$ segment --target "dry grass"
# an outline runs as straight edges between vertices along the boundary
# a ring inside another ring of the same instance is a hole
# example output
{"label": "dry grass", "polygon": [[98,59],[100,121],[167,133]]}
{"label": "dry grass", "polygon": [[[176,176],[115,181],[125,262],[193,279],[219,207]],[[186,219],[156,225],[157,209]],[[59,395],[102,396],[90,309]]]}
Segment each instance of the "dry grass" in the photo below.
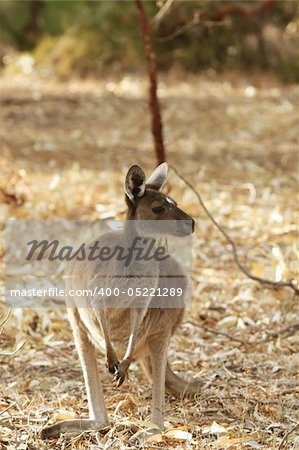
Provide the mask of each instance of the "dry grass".
{"label": "dry grass", "polygon": [[[167,428],[184,428],[179,440],[164,436],[162,442],[149,443],[146,448],[183,449],[284,449],[296,447],[295,428],[298,418],[298,337],[292,328],[273,336],[269,334],[295,324],[299,303],[289,289],[273,290],[245,278],[234,265],[227,244],[202,211],[193,193],[171,173],[169,191],[196,219],[197,227],[193,242],[194,263],[193,278],[193,307],[186,311],[184,324],[171,342],[170,359],[175,370],[186,377],[194,376],[204,382],[202,391],[195,400],[166,399]],[[294,86],[283,86],[260,75],[249,77],[233,74],[217,77],[171,74],[162,80],[160,94],[162,100],[166,143],[169,161],[198,189],[210,210],[238,244],[254,273],[275,279],[295,278],[298,274],[296,205],[297,175],[298,89]],[[40,79],[33,74],[29,77],[2,78],[1,111],[0,197],[1,233],[0,254],[4,260],[4,218],[45,219],[63,217],[70,219],[95,219],[99,217],[122,217],[124,207],[122,190],[123,174],[130,164],[139,163],[149,172],[154,165],[147,113],[146,82],[142,77],[127,77],[117,80],[73,80],[66,84]],[[151,390],[137,365],[131,367],[129,380],[118,390],[114,390],[100,355],[99,360],[112,427],[106,434],[91,432],[43,443],[39,436],[40,429],[51,419],[88,414],[80,366],[64,310],[23,310],[15,309],[3,328],[0,343],[2,352],[11,349],[26,336],[27,342],[14,356],[1,355],[0,448],[24,450],[45,449],[118,449],[133,448],[128,442],[132,427],[128,422],[145,421],[149,412]]]}

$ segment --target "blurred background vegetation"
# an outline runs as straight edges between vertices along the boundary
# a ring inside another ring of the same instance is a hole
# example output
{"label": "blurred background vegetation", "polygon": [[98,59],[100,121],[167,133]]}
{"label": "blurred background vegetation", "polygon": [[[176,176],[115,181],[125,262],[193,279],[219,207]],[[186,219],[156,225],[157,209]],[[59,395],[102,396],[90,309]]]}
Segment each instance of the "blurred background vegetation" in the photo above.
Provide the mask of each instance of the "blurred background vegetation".
{"label": "blurred background vegetation", "polygon": [[[154,43],[159,70],[167,70],[174,65],[193,72],[208,68],[218,71],[226,69],[238,69],[247,70],[258,69],[276,72],[284,81],[299,81],[299,56],[298,52],[299,20],[299,11],[298,2],[293,0],[274,1],[270,0],[244,1],[212,0],[190,1],[145,1],[145,6],[149,17],[152,21]],[[45,75],[54,74],[64,78],[74,73],[83,76],[92,74],[96,75],[108,70],[137,70],[144,67],[144,53],[135,1],[51,0],[0,0],[0,53],[2,70],[30,72],[33,67]]]}

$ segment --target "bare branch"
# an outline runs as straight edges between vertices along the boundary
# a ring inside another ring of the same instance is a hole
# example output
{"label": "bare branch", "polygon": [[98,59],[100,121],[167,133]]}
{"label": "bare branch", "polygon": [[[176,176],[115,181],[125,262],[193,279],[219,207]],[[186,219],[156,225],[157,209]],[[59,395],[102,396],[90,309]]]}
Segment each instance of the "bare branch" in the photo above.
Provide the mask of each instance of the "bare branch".
{"label": "bare branch", "polygon": [[174,0],[166,0],[165,2],[156,15],[153,19],[153,22],[154,26],[158,26],[159,24],[164,18],[168,13],[171,7],[174,2]]}
{"label": "bare branch", "polygon": [[208,18],[213,21],[219,21],[223,20],[227,16],[238,15],[242,15],[249,18],[251,17],[255,17],[269,9],[275,4],[276,0],[265,0],[260,2],[253,8],[245,5],[241,5],[241,3],[229,4],[222,7],[213,12]]}
{"label": "bare branch", "polygon": [[160,41],[169,41],[181,35],[189,29],[194,26],[198,24],[202,13],[198,10],[196,10],[193,14],[191,18],[189,19],[178,28],[176,29],[171,33],[166,36],[162,36],[158,37],[159,42]]}
{"label": "bare branch", "polygon": [[158,39],[161,41],[168,41],[173,39],[182,34],[190,28],[199,23],[199,19],[205,20],[205,25],[210,25],[224,21],[228,17],[237,15],[241,15],[249,19],[256,17],[262,14],[271,8],[275,4],[276,0],[265,0],[257,4],[254,8],[244,5],[239,4],[242,2],[232,4],[228,4],[215,10],[211,12],[207,10],[201,9],[196,9],[191,17],[184,21],[184,23],[182,24],[169,34],[165,36],[160,36]]}
{"label": "bare branch", "polygon": [[218,223],[214,218],[205,205],[200,195],[197,190],[193,187],[191,183],[186,180],[171,164],[170,166],[176,174],[193,192],[196,196],[200,204],[209,218],[221,233],[226,239],[231,247],[232,253],[236,264],[241,271],[249,278],[264,284],[266,284],[275,288],[288,287],[294,291],[295,295],[299,295],[299,290],[296,286],[293,280],[283,281],[275,281],[253,275],[249,270],[249,269],[242,264],[239,259],[237,246],[230,236],[228,234]]}
{"label": "bare branch", "polygon": [[148,74],[150,83],[149,92],[149,102],[152,119],[152,134],[154,139],[155,149],[158,165],[166,160],[163,137],[163,132],[162,121],[160,111],[160,106],[157,94],[157,85],[158,87],[156,60],[152,44],[150,25],[144,9],[143,2],[140,0],[135,0],[139,15],[141,25],[148,68]]}

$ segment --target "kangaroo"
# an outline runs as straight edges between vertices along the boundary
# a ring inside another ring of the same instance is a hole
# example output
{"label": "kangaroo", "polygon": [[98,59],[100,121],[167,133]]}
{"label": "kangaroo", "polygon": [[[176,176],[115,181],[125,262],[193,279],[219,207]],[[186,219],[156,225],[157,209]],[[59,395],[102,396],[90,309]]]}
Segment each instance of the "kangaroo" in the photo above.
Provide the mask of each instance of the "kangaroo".
{"label": "kangaroo", "polygon": [[[150,421],[156,425],[160,430],[164,430],[164,417],[163,410],[165,390],[177,395],[194,395],[200,391],[200,383],[194,380],[190,382],[184,381],[172,371],[167,359],[167,352],[170,339],[182,321],[184,310],[184,295],[187,284],[186,277],[179,263],[170,256],[162,261],[153,260],[146,265],[140,261],[134,266],[133,287],[137,277],[142,278],[142,287],[153,291],[158,288],[173,287],[181,289],[182,294],[179,298],[169,297],[165,298],[173,307],[154,306],[154,295],[123,297],[119,307],[110,307],[110,299],[97,296],[83,298],[67,297],[66,302],[69,318],[84,377],[90,418],[80,418],[61,421],[42,430],[42,438],[51,438],[67,432],[80,432],[90,429],[100,430],[109,424],[103,393],[96,362],[96,351],[106,349],[106,365],[109,371],[113,373],[116,384],[120,386],[125,379],[131,360],[138,359],[148,379],[152,381],[152,405]],[[167,234],[186,236],[193,232],[195,223],[192,217],[179,208],[175,202],[161,192],[167,180],[168,167],[166,163],[161,163],[147,180],[143,169],[137,165],[131,166],[127,173],[125,181],[125,198],[127,206],[127,213],[124,230],[105,233],[96,241],[103,246],[113,243],[120,247],[128,248],[136,237],[152,235],[153,229],[145,229],[144,222],[162,225],[171,221],[172,226],[167,226]],[[72,261],[68,272],[67,289],[81,289],[93,287],[107,280],[115,286],[127,287],[131,276],[125,277],[127,272],[122,261],[111,260],[106,266],[97,261]],[[122,276],[113,278],[117,263]],[[173,282],[167,278],[171,272],[177,274]],[[117,357],[124,354],[120,361]],[[154,434],[158,430],[150,430]]]}

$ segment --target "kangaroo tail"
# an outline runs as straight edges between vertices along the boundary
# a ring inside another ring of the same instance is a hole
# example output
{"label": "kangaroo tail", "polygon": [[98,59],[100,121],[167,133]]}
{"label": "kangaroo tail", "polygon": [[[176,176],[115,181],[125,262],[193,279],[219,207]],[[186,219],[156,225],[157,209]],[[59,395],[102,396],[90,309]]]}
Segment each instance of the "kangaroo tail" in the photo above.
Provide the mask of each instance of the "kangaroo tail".
{"label": "kangaroo tail", "polygon": [[167,362],[166,373],[166,390],[171,393],[177,396],[184,396],[191,397],[199,393],[201,389],[201,385],[199,381],[193,380],[188,381],[181,378],[173,372],[170,366],[169,362]]}
{"label": "kangaroo tail", "polygon": [[[181,378],[173,372],[170,365],[167,360],[165,387],[168,392],[178,397],[182,396],[189,397],[194,396],[200,392],[202,384],[199,381],[193,380],[188,381]],[[142,367],[147,378],[150,382],[152,379],[152,369],[149,355],[141,361]]]}

